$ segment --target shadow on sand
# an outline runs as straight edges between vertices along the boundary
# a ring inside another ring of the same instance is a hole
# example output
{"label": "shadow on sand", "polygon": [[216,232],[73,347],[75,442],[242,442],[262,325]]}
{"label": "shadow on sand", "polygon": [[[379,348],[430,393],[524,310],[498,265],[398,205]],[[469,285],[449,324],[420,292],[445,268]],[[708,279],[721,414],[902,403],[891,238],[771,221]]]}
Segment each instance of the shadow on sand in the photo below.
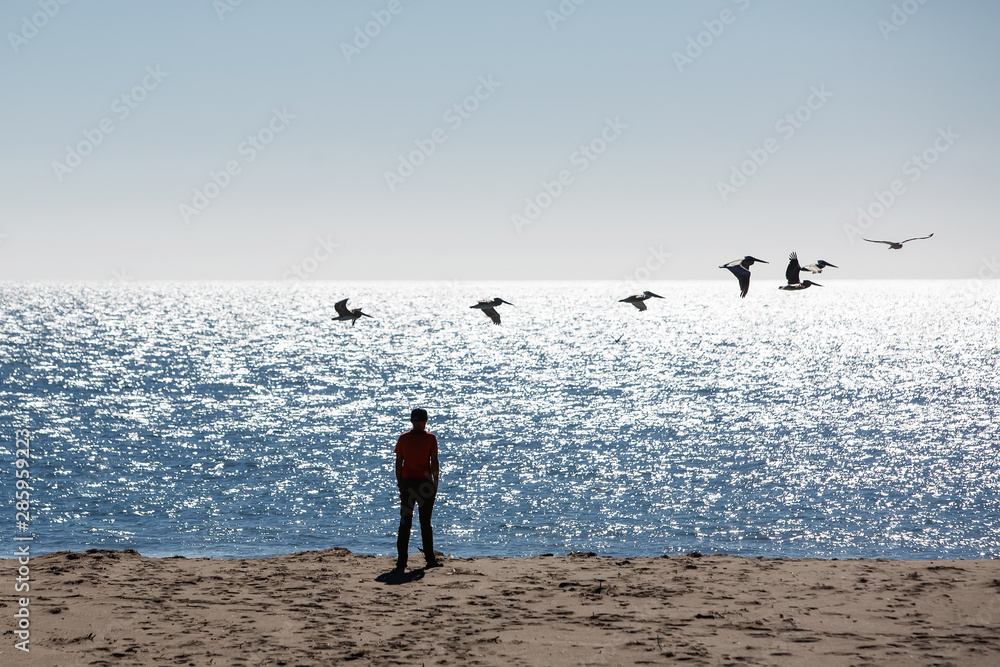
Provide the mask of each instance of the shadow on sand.
{"label": "shadow on sand", "polygon": [[421,568],[408,571],[396,569],[384,573],[376,577],[375,581],[389,585],[397,585],[414,582],[423,578],[425,574],[425,569]]}

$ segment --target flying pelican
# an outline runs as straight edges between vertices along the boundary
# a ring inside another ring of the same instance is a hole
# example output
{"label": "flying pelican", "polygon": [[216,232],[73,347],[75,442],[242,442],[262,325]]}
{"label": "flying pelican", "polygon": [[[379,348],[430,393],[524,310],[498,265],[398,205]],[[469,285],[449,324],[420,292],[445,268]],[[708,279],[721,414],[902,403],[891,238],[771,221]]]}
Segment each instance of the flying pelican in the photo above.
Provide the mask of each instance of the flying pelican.
{"label": "flying pelican", "polygon": [[798,261],[796,251],[789,254],[789,263],[785,274],[788,285],[779,286],[779,289],[791,291],[806,289],[811,286],[823,286],[808,280],[801,281],[799,276],[802,269]]}
{"label": "flying pelican", "polygon": [[495,308],[501,304],[514,305],[498,297],[491,300],[479,300],[476,305],[470,306],[470,308],[482,310],[492,321],[496,325],[500,325],[501,321],[500,317]]}
{"label": "flying pelican", "polygon": [[741,290],[740,298],[744,298],[748,292],[751,274],[749,269],[755,262],[770,263],[766,261],[748,255],[741,260],[735,260],[719,267],[727,269],[738,279]]}
{"label": "flying pelican", "polygon": [[819,284],[808,280],[806,280],[799,283],[779,286],[779,289],[783,290],[792,291],[796,291],[806,289],[812,286],[818,286],[823,287]]}
{"label": "flying pelican", "polygon": [[335,303],[335,309],[339,316],[330,318],[335,321],[342,321],[351,320],[352,327],[360,317],[373,317],[364,313],[363,314],[360,308],[352,309],[348,309],[346,305],[348,299],[346,298]]}
{"label": "flying pelican", "polygon": [[890,250],[897,250],[902,249],[904,243],[914,240],[930,239],[934,235],[933,233],[924,237],[915,237],[898,242],[890,241],[879,241],[863,238],[863,240],[874,243],[888,244]]}
{"label": "flying pelican", "polygon": [[638,294],[619,300],[621,302],[629,303],[636,307],[638,310],[643,311],[647,310],[644,301],[652,297],[659,298],[665,298],[650,291],[646,290],[642,294]]}
{"label": "flying pelican", "polygon": [[827,267],[840,268],[824,260],[819,260],[818,263],[805,265],[801,267],[802,269],[810,272],[815,274],[822,273],[823,269]]}

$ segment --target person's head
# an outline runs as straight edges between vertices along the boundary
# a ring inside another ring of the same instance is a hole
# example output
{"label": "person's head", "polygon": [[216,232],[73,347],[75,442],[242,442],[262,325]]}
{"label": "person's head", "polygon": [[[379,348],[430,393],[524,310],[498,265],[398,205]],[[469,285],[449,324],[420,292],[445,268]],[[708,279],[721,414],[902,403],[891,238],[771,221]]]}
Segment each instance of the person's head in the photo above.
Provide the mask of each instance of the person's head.
{"label": "person's head", "polygon": [[428,418],[428,414],[426,410],[421,408],[412,410],[410,420],[414,430],[421,431],[425,430],[426,425]]}

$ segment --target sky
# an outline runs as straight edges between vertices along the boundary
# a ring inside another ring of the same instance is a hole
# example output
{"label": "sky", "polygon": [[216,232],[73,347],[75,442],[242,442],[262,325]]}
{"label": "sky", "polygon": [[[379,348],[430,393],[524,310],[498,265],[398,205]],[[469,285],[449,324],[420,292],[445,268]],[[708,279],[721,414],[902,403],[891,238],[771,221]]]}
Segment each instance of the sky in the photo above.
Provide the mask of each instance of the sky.
{"label": "sky", "polygon": [[[837,278],[998,278],[1000,250],[1000,150],[1000,3],[983,0],[734,0],[688,1],[620,0],[373,1],[265,0],[7,0],[0,5],[0,128],[0,280],[299,280],[732,279],[718,265],[749,254],[772,262],[764,269],[779,280],[789,252],[839,265]],[[895,252],[861,239],[899,240],[934,233]]]}

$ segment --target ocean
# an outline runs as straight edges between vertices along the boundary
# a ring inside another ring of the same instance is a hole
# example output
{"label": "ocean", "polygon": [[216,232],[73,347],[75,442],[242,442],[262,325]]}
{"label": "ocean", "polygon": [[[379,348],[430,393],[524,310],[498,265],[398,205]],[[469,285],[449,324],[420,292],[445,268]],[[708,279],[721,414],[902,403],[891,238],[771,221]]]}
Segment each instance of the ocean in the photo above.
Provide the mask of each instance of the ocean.
{"label": "ocean", "polygon": [[[134,548],[146,556],[250,557],[342,546],[360,554],[393,555],[398,514],[392,451],[413,407],[426,407],[441,450],[442,480],[434,515],[436,548],[453,556],[515,556],[582,551],[618,556],[700,553],[827,558],[984,558],[1000,556],[1000,283],[957,281],[848,281],[831,275],[820,289],[782,293],[773,281],[755,280],[746,299],[739,299],[736,281],[652,282],[646,287],[662,295],[643,312],[616,300],[627,295],[613,282],[234,282],[0,283],[0,487],[10,500],[0,535],[9,545],[15,533],[15,430],[30,430],[34,551]],[[374,317],[352,324],[331,321],[334,301],[344,298]],[[505,298],[499,327],[469,305],[495,295]]]}

